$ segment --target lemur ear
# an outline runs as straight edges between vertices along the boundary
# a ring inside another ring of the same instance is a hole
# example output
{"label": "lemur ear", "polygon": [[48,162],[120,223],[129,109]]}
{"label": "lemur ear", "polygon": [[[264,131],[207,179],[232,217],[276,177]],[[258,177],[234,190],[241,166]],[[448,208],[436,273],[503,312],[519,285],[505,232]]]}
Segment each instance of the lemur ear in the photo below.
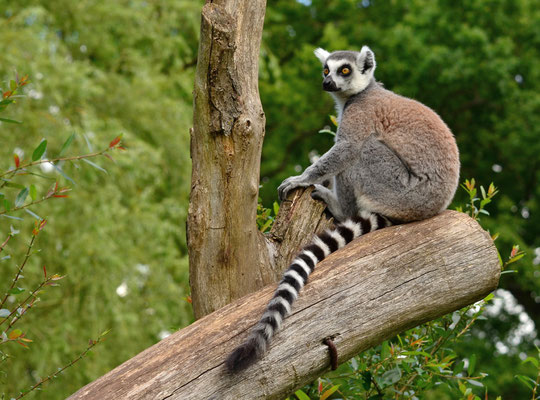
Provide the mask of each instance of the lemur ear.
{"label": "lemur ear", "polygon": [[373,73],[376,67],[375,57],[373,52],[368,46],[363,46],[360,52],[357,57],[357,64],[362,74],[369,73]]}
{"label": "lemur ear", "polygon": [[329,52],[321,48],[317,48],[314,52],[315,55],[320,61],[323,65],[325,64],[326,60],[330,54]]}

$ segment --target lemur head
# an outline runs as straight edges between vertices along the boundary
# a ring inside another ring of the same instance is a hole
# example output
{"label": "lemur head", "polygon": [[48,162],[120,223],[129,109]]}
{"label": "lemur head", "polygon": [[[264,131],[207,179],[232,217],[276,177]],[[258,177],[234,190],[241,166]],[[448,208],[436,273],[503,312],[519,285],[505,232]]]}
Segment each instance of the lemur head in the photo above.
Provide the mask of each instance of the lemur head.
{"label": "lemur head", "polygon": [[323,65],[323,89],[335,95],[346,97],[352,96],[362,91],[368,86],[372,79],[376,65],[374,53],[366,46],[363,46],[360,52],[352,51],[338,51],[330,53],[322,48],[318,48],[313,52]]}

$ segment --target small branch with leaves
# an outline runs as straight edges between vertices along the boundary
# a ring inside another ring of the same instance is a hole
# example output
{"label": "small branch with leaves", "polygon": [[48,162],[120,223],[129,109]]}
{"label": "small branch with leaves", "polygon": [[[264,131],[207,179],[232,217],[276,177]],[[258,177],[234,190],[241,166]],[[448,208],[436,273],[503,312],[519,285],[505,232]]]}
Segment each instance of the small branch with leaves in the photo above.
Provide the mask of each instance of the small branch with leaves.
{"label": "small branch with leaves", "polygon": [[[28,74],[20,78],[17,73],[15,79],[9,82],[9,89],[2,92],[2,100],[0,100],[0,112],[4,111],[9,105],[16,102],[15,98],[22,97],[16,93],[24,86],[29,83]],[[0,117],[0,122],[10,123],[21,124],[21,122],[10,118]]]}
{"label": "small branch with leaves", "polygon": [[[0,216],[4,216],[11,217],[7,214],[30,207],[52,198],[64,198],[69,196],[65,193],[71,190],[68,186],[59,188],[58,182],[55,182],[46,194],[39,199],[35,185],[26,186],[13,181],[18,176],[31,174],[28,169],[41,164],[48,163],[54,167],[63,177],[72,182],[74,181],[67,176],[59,165],[62,162],[71,162],[81,160],[87,163],[97,169],[106,172],[106,170],[88,159],[103,156],[114,161],[109,152],[116,149],[125,150],[121,143],[121,135],[112,140],[107,148],[100,151],[82,155],[65,157],[63,154],[68,148],[76,135],[72,134],[66,141],[63,146],[58,157],[51,159],[45,159],[43,158],[47,148],[47,141],[43,139],[33,152],[31,161],[25,163],[19,159],[18,155],[14,155],[15,167],[0,174],[0,189],[4,187],[11,187],[20,189],[13,202],[7,199],[4,193],[0,193],[0,207],[3,206],[3,210],[0,209]],[[26,203],[27,197],[30,197],[31,201]]]}
{"label": "small branch with leaves", "polygon": [[55,379],[64,371],[68,368],[72,366],[86,356],[89,351],[98,344],[104,341],[106,336],[111,330],[107,330],[99,335],[97,339],[90,339],[87,348],[77,357],[62,367],[58,368],[58,370],[42,379],[34,385],[28,389],[20,392],[18,396],[14,398],[16,400],[20,399],[41,386],[47,382]]}

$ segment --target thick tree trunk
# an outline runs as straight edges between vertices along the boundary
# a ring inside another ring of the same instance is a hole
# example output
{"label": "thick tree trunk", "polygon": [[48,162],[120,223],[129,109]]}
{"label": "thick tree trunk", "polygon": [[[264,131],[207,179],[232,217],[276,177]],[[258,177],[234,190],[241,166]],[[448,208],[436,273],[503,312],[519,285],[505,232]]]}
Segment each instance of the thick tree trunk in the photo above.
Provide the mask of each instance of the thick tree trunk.
{"label": "thick tree trunk", "polygon": [[199,399],[203,400],[280,399],[329,370],[328,348],[323,343],[324,338],[333,337],[340,363],[402,331],[465,306],[483,298],[497,286],[500,273],[500,266],[496,250],[490,237],[477,223],[462,213],[447,211],[441,215],[425,221],[383,229],[359,238],[321,262],[300,295],[299,299],[262,360],[249,369],[237,375],[230,375],[225,372],[223,362],[228,353],[245,338],[249,330],[259,318],[276,285],[271,285],[224,307],[165,339],[74,394],[70,399],[116,400],[121,399]]}
{"label": "thick tree trunk", "polygon": [[309,198],[311,190],[295,192],[282,206],[271,233],[265,236],[256,229],[256,221],[260,160],[265,120],[258,92],[258,59],[266,0],[214,0],[207,2],[202,11],[201,36],[194,94],[194,126],[191,132],[192,186],[188,216],[188,242],[190,265],[190,281],[195,317],[199,318],[246,294],[253,292],[276,280],[298,250],[311,239],[312,235],[331,225],[331,221],[323,213],[324,205]]}
{"label": "thick tree trunk", "polygon": [[201,317],[245,294],[253,291],[272,281],[273,277],[268,268],[269,262],[264,240],[256,228],[256,212],[258,193],[260,158],[264,132],[265,119],[258,92],[258,68],[259,50],[266,4],[266,0],[213,0],[206,3],[202,10],[201,35],[194,93],[194,126],[191,132],[192,182],[188,221],[188,242],[190,262],[190,279],[195,317]]}

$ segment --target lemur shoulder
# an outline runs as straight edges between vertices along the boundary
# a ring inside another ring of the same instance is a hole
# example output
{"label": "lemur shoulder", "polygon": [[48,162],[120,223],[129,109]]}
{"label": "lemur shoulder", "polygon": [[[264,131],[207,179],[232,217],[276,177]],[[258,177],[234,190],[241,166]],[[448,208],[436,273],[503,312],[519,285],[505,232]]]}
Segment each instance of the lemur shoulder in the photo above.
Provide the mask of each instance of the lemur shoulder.
{"label": "lemur shoulder", "polygon": [[[303,249],[285,272],[261,319],[251,332],[246,341],[227,358],[226,365],[231,372],[246,368],[262,356],[275,332],[280,328],[284,319],[291,311],[291,306],[318,262],[359,236],[390,225],[425,219],[442,212],[450,203],[457,187],[459,176],[459,155],[454,137],[447,126],[433,110],[414,100],[403,97],[386,89],[373,78],[376,65],[374,53],[365,45],[361,51],[338,51],[331,53],[319,48],[314,52],[323,65],[323,89],[334,97],[339,124],[334,146],[300,175],[287,178],[278,188],[279,199],[283,200],[292,189],[314,185],[313,197],[323,201],[337,222],[334,228],[314,237],[312,243]],[[334,180],[331,189],[321,184],[329,179]]]}

